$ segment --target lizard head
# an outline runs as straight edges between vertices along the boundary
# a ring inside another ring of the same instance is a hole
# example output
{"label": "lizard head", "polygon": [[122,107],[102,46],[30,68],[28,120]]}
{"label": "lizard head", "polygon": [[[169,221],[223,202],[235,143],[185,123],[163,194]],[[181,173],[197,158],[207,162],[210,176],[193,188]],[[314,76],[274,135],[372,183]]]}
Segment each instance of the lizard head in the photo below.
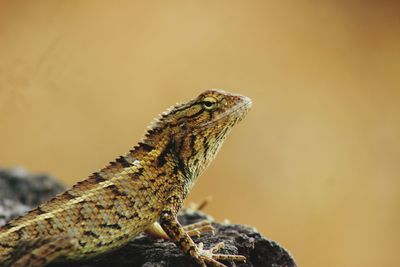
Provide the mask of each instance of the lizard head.
{"label": "lizard head", "polygon": [[202,93],[194,99],[188,102],[174,106],[169,109],[165,112],[151,125],[146,137],[147,143],[151,142],[153,146],[157,145],[157,137],[169,136],[169,140],[165,143],[165,147],[170,150],[169,154],[174,155],[181,164],[184,174],[190,181],[191,186],[195,179],[209,164],[214,158],[226,137],[232,128],[234,126],[245,117],[252,104],[250,98],[241,95],[229,93],[221,90],[209,90]]}
{"label": "lizard head", "polygon": [[207,141],[217,141],[224,138],[229,131],[233,126],[244,118],[252,104],[251,100],[247,97],[241,95],[229,93],[221,90],[208,90],[199,95],[199,96],[188,103],[178,106],[170,112],[176,115],[170,118],[180,126],[176,129],[178,133],[186,132],[190,136],[203,137]]}

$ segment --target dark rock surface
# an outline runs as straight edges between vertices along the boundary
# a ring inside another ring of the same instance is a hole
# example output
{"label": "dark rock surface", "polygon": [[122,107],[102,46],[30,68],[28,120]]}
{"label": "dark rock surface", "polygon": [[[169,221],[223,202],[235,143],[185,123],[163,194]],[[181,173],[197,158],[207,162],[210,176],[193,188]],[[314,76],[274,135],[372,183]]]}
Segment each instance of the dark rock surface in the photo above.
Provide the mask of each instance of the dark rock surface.
{"label": "dark rock surface", "polygon": [[[206,249],[222,241],[225,243],[225,247],[218,252],[220,253],[241,254],[247,257],[247,263],[237,263],[227,262],[227,266],[250,267],[295,267],[296,265],[290,254],[283,248],[275,242],[264,237],[254,228],[248,226],[213,222],[216,234],[205,233],[200,237],[193,238],[196,243],[203,242]],[[152,238],[144,234],[137,237],[126,246],[113,252],[106,254],[101,257],[84,262],[66,263],[55,263],[48,265],[54,267],[97,267],[114,266],[147,267],[168,267],[199,266],[188,257],[184,255],[172,242]],[[10,218],[21,214],[62,191],[64,187],[53,178],[45,175],[32,175],[21,169],[11,169],[7,170],[0,170],[0,225],[4,224]],[[201,212],[184,209],[179,216],[179,220],[184,226],[201,220],[212,218]]]}
{"label": "dark rock surface", "polygon": [[0,225],[3,225],[7,221],[35,207],[61,192],[66,188],[54,178],[44,174],[32,174],[21,168],[11,168],[9,169],[0,169]]}

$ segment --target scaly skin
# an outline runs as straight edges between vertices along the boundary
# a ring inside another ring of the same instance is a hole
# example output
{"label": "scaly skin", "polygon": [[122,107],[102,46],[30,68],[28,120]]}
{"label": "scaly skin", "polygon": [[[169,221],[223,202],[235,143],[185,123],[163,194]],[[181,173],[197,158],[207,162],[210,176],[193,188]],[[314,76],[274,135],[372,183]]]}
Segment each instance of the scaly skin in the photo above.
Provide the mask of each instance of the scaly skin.
{"label": "scaly skin", "polygon": [[204,92],[196,98],[186,103],[177,105],[164,112],[150,127],[142,141],[125,155],[120,157],[98,172],[93,173],[90,177],[76,184],[70,189],[24,215],[9,222],[0,229],[0,266],[43,266],[54,260],[74,260],[91,257],[121,247],[143,231],[158,229],[159,235],[167,237],[202,266],[225,266],[217,260],[245,260],[244,256],[213,254],[222,244],[208,250],[203,250],[202,244],[195,245],[187,231],[193,228],[184,229],[177,220],[176,216],[197,178],[212,161],[227,135],[235,124],[243,119],[251,105],[251,100],[246,97],[217,90],[210,90]]}

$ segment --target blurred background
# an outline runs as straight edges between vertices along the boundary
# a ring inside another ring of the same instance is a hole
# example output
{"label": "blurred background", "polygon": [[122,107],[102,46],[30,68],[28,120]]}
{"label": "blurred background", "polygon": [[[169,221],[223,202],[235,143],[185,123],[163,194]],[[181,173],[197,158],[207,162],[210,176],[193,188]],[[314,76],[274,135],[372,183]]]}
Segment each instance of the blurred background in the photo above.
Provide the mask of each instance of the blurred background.
{"label": "blurred background", "polygon": [[252,225],[290,250],[301,266],[397,266],[400,240],[400,4],[393,1],[119,1],[0,1],[0,163],[2,167],[23,166],[31,171],[51,173],[69,185],[84,178],[136,144],[153,118],[173,103],[189,100],[208,88],[221,88],[246,95],[253,99],[253,108],[245,120],[236,127],[211,166],[199,180],[188,201],[200,201],[210,194],[214,200],[205,210],[217,219]]}

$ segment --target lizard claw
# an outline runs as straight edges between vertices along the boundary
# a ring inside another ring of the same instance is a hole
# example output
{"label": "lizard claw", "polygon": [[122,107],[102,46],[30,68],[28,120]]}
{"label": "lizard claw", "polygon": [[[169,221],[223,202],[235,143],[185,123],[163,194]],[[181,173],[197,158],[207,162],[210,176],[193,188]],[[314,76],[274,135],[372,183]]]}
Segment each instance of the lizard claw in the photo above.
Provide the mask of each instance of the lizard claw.
{"label": "lizard claw", "polygon": [[192,202],[190,203],[188,208],[194,211],[200,211],[204,209],[204,207],[205,207],[212,201],[212,197],[210,196],[208,196],[200,202],[198,203]]}
{"label": "lizard claw", "polygon": [[204,245],[205,244],[201,243],[198,244],[199,256],[202,266],[206,266],[205,263],[209,264],[210,266],[217,267],[227,267],[227,266],[219,262],[219,260],[229,261],[236,261],[245,262],[246,260],[245,256],[239,255],[219,254],[215,254],[217,251],[224,247],[224,243],[220,242],[209,249],[208,250],[204,250]]}
{"label": "lizard claw", "polygon": [[195,236],[199,237],[203,232],[211,232],[213,236],[215,233],[214,228],[211,224],[211,222],[207,220],[205,220],[192,224],[188,225],[183,227],[187,234],[192,237]]}

